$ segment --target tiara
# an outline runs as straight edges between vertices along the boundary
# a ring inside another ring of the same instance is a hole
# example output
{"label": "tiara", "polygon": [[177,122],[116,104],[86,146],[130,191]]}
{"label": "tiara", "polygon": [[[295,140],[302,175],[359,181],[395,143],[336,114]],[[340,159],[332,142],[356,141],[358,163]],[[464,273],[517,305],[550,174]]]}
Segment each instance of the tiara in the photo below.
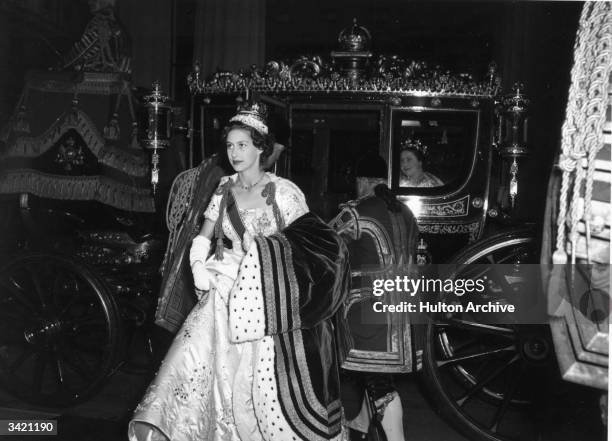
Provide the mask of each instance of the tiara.
{"label": "tiara", "polygon": [[256,130],[260,133],[266,135],[268,134],[268,127],[266,123],[267,109],[265,105],[257,102],[252,102],[239,107],[238,113],[229,120],[231,122],[239,122]]}
{"label": "tiara", "polygon": [[420,140],[416,139],[412,139],[408,138],[401,142],[400,147],[401,145],[401,150],[415,150],[419,152],[423,155],[425,156],[427,154],[428,146],[422,144]]}

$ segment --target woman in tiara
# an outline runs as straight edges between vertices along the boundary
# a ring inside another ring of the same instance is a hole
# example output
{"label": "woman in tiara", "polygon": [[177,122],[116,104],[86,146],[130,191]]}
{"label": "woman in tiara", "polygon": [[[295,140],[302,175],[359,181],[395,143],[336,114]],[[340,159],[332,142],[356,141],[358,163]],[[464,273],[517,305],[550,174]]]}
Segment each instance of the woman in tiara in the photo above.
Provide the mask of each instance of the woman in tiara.
{"label": "woman in tiara", "polygon": [[247,441],[267,440],[327,440],[341,438],[341,414],[335,346],[331,319],[347,289],[348,269],[346,248],[334,231],[309,212],[303,194],[295,184],[264,170],[262,166],[273,149],[273,138],[268,132],[263,105],[255,103],[242,109],[232,118],[223,136],[229,161],[236,173],[222,178],[203,215],[204,221],[190,248],[189,259],[198,301],[181,327],[156,376],[136,410],[128,429],[130,441],[172,440],[177,441],[215,440]]}
{"label": "woman in tiara", "polygon": [[409,140],[401,144],[402,148],[400,152],[400,178],[399,187],[438,187],[444,185],[443,181],[431,173],[424,171],[423,166],[427,150],[427,146],[423,145],[419,140]]}

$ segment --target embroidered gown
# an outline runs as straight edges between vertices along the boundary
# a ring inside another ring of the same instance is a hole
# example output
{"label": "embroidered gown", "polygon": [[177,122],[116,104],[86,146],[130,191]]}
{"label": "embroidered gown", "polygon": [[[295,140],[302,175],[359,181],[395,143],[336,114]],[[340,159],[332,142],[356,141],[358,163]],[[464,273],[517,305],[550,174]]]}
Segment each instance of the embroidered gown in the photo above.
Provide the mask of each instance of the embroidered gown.
{"label": "embroidered gown", "polygon": [[428,172],[424,172],[421,178],[417,181],[408,178],[401,174],[399,185],[401,187],[417,187],[424,188],[444,186],[444,182],[436,176]]}
{"label": "embroidered gown", "polygon": [[[205,294],[192,310],[177,335],[156,376],[136,410],[129,427],[130,441],[154,441],[158,440],[187,441],[203,440],[254,441],[277,439],[299,440],[311,435],[299,435],[301,424],[295,417],[292,404],[281,406],[283,391],[279,379],[287,377],[279,370],[276,338],[264,334],[302,333],[294,329],[271,329],[269,315],[274,308],[266,303],[264,267],[258,251],[265,238],[282,229],[281,223],[288,225],[308,212],[303,193],[290,181],[268,173],[273,186],[265,207],[243,210],[236,204],[227,179],[235,180],[237,175],[223,178],[205,213],[207,219],[217,221],[222,207],[223,188],[233,202],[222,219],[223,234],[232,241],[232,249],[224,249],[222,260],[215,260],[214,255],[207,260],[206,266],[214,275],[217,287]],[[332,399],[331,405],[318,413],[329,420],[329,410],[335,415],[332,429],[313,422],[324,433],[311,439],[338,439],[340,403]],[[243,229],[256,239],[246,257],[239,232]],[[144,422],[152,429],[144,439],[136,437],[135,426]],[[308,380],[305,385],[299,384],[315,405],[318,401]],[[304,369],[310,363],[316,376],[318,365],[303,359]]]}

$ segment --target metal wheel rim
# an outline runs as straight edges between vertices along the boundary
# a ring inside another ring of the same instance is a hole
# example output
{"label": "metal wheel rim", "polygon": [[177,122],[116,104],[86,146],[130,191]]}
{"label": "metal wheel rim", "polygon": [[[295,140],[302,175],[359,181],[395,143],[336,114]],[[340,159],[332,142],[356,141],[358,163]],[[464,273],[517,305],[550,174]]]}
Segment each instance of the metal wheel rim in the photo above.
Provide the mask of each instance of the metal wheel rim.
{"label": "metal wheel rim", "polygon": [[[446,390],[446,399],[461,417],[467,419],[471,425],[491,439],[516,439],[512,434],[508,435],[504,434],[504,419],[510,411],[515,411],[529,404],[529,400],[516,394],[520,387],[527,368],[521,349],[523,342],[520,337],[520,331],[512,326],[500,326],[486,325],[476,322],[459,322],[451,320],[433,323],[428,328],[429,340],[434,342],[435,348],[431,356],[436,370],[450,369],[448,376],[453,376],[457,382],[463,386],[462,394],[453,396],[448,394],[449,388],[441,374],[436,375],[436,381],[440,390]],[[502,243],[492,244],[462,262],[475,263],[482,259],[488,259],[488,263],[493,263],[488,257],[505,247],[510,247],[509,254],[510,258],[520,255],[527,249],[533,239],[524,237],[512,239]],[[480,334],[496,337],[497,346],[478,350],[465,352],[469,345],[458,347],[451,334],[459,329],[471,329],[473,334]],[[475,398],[494,404],[497,408],[492,418],[489,414],[489,425],[482,420],[476,419],[465,410],[466,403]],[[467,367],[461,362],[472,362],[479,361],[483,371],[490,358],[499,357],[497,366],[491,368],[488,375],[481,375],[483,372],[475,372],[473,367]],[[505,388],[491,387],[491,383],[496,382],[505,372],[513,370],[514,380],[507,383]]]}
{"label": "metal wheel rim", "polygon": [[29,402],[57,406],[70,405],[90,395],[106,377],[115,360],[118,336],[116,313],[112,300],[106,291],[104,284],[83,266],[63,257],[43,254],[33,254],[16,258],[0,269],[0,309],[4,311],[5,321],[0,339],[0,367],[6,388],[15,395]]}

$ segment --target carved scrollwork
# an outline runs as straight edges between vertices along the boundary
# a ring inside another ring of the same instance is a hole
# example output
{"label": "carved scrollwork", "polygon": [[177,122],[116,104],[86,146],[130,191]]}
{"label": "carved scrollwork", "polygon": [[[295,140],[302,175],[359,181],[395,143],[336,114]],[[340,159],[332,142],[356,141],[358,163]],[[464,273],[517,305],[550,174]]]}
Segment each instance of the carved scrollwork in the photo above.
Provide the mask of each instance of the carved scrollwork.
{"label": "carved scrollwork", "polygon": [[466,195],[460,199],[441,204],[423,204],[420,213],[421,216],[444,217],[456,217],[468,215],[469,196]]}
{"label": "carved scrollwork", "polygon": [[246,70],[235,72],[218,72],[207,81],[203,80],[197,67],[187,78],[191,94],[210,93],[238,93],[248,89],[264,93],[277,92],[352,92],[356,91],[378,93],[412,93],[416,92],[446,95],[493,97],[497,92],[500,82],[498,76],[492,81],[477,82],[470,74],[453,74],[437,66],[429,67],[426,63],[407,60],[397,56],[381,56],[369,66],[364,75],[357,78],[349,76],[334,63],[324,60],[318,56],[311,57],[301,56],[292,62],[274,61],[268,62],[263,69],[253,66]]}
{"label": "carved scrollwork", "polygon": [[480,222],[472,222],[474,223],[460,224],[436,223],[419,223],[419,230],[421,233],[438,234],[469,234],[469,243],[473,242],[477,240],[480,227]]}
{"label": "carved scrollwork", "polygon": [[175,179],[171,188],[169,200],[171,201],[168,205],[166,215],[166,222],[171,235],[175,234],[178,227],[184,216],[189,204],[195,182],[199,175],[199,168],[193,168],[179,174]]}
{"label": "carved scrollwork", "polygon": [[425,62],[406,59],[397,55],[381,55],[373,59],[370,50],[372,39],[371,33],[354,19],[352,25],[342,30],[338,37],[338,51],[331,51],[331,61],[325,60],[320,56],[299,56],[293,61],[269,61],[263,69],[253,66],[249,69],[237,72],[218,72],[208,80],[201,78],[201,71],[198,62],[194,67],[194,72],[187,76],[187,82],[192,94],[239,93],[247,89],[263,93],[282,92],[334,92],[409,93],[417,92],[438,95],[467,96],[495,96],[500,86],[500,79],[497,75],[497,68],[493,63],[488,66],[485,81],[476,81],[470,74],[464,73],[454,74],[438,66],[430,67]]}
{"label": "carved scrollwork", "polygon": [[321,72],[322,66],[323,63],[319,57],[307,58],[309,57],[299,57],[291,66],[289,70],[290,75],[301,78],[307,78],[316,79]]}
{"label": "carved scrollwork", "polygon": [[356,205],[355,201],[350,201],[341,205],[341,212],[327,224],[331,227],[340,235],[345,235],[352,240],[356,240],[360,238],[361,234],[361,231],[359,223],[359,215],[356,209]]}

